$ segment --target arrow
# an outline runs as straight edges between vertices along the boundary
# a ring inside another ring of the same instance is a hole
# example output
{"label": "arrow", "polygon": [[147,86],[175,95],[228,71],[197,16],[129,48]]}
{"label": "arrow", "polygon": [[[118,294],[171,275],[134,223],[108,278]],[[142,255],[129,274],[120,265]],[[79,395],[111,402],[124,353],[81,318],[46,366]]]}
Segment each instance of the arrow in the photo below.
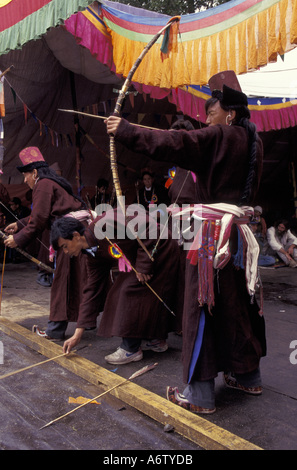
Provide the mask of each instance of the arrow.
{"label": "arrow", "polygon": [[[59,107],[58,111],[77,114],[90,117],[97,119],[107,120],[106,119],[108,118],[105,116],[96,115],[92,114],[69,109],[60,109]],[[161,130],[155,128],[142,125],[135,123],[131,123],[132,125],[148,129],[155,130]]]}
{"label": "arrow", "polygon": [[116,388],[141,375],[142,375],[148,371],[151,370],[157,366],[157,363],[149,365],[148,365],[144,367],[132,374],[129,378],[110,388],[104,392],[95,397],[88,400],[84,403],[75,408],[67,413],[51,421],[39,429],[41,430],[60,420],[65,417],[73,413],[84,406],[93,401],[98,399]]}
{"label": "arrow", "polygon": [[[51,361],[55,360],[66,355],[69,355],[69,353],[65,353],[61,354],[43,361],[29,366],[23,368],[13,372],[0,376],[0,380],[4,379],[5,378],[16,374],[27,370],[44,364]],[[77,351],[72,351],[73,353]]]}

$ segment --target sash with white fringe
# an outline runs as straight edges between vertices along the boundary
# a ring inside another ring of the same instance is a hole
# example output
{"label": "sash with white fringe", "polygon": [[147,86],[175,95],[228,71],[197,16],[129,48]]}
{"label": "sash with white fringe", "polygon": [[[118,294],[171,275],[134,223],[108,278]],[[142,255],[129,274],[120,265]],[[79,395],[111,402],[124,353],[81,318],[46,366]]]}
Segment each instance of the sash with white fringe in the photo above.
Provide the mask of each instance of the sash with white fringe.
{"label": "sash with white fringe", "polygon": [[220,270],[228,263],[231,258],[231,253],[229,244],[230,240],[231,229],[234,224],[237,226],[239,234],[239,250],[234,260],[234,264],[245,269],[246,283],[249,295],[253,298],[258,278],[258,264],[259,246],[252,232],[247,225],[253,213],[253,208],[248,206],[240,207],[230,204],[220,203],[218,204],[197,204],[189,206],[183,210],[178,207],[169,207],[168,209],[174,218],[186,218],[191,217],[201,221],[201,225],[193,241],[188,253],[187,257],[192,265],[198,265],[198,301],[200,306],[207,304],[210,312],[215,303],[214,294],[214,270]]}

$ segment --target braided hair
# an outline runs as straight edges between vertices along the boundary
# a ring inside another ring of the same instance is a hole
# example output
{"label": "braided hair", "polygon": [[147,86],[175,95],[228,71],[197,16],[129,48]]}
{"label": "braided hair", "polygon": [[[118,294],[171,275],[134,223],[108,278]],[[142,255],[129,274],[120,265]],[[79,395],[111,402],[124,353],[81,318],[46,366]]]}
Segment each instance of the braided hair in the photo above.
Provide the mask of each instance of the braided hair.
{"label": "braided hair", "polygon": [[220,107],[226,111],[235,110],[236,115],[232,122],[234,124],[245,128],[248,136],[249,163],[247,176],[243,192],[238,202],[239,207],[250,204],[252,198],[253,190],[256,184],[257,178],[257,144],[258,136],[256,126],[250,122],[250,112],[247,106],[243,105],[237,105],[227,106],[222,103],[223,97],[223,93],[217,89],[212,92],[212,96],[206,103],[206,111],[218,101],[220,102]]}

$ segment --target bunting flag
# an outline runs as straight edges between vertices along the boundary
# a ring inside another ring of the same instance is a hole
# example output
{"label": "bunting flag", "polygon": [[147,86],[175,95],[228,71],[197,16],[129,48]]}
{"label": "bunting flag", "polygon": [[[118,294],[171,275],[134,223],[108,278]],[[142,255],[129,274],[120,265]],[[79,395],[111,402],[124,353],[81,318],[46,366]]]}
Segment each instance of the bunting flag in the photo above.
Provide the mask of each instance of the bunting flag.
{"label": "bunting flag", "polygon": [[65,1],[57,0],[0,0],[0,55],[4,54],[10,51],[21,47],[30,40],[40,38],[50,28],[62,23],[74,13],[84,9],[93,2],[90,0],[69,0]]}

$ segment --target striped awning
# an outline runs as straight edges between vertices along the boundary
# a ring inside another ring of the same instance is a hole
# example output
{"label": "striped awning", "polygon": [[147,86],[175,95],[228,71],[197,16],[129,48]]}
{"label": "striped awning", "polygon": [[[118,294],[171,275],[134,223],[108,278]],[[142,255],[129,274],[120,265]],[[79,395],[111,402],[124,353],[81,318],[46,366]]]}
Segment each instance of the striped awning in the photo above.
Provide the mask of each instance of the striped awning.
{"label": "striped awning", "polygon": [[[223,70],[232,69],[239,75],[274,61],[281,55],[295,47],[297,42],[297,0],[232,0],[220,6],[199,13],[181,16],[177,38],[177,48],[166,57],[160,54],[162,36],[145,57],[133,77],[133,84],[139,92],[146,93],[157,99],[167,96],[170,101],[177,105],[177,109],[194,118],[204,121],[204,104],[209,94],[209,89],[205,86],[212,75]],[[89,0],[0,0],[0,55],[21,47],[28,41],[41,37],[49,28],[62,24],[72,33],[80,44],[90,50],[93,56],[120,77],[126,77],[137,58],[145,46],[152,38],[169,20],[169,16],[105,0],[93,3]],[[278,129],[297,125],[297,102],[282,96],[278,99],[248,100],[253,120],[260,130]]]}
{"label": "striped awning", "polygon": [[[231,69],[237,74],[244,73],[276,60],[278,54],[282,54],[293,48],[297,41],[297,0],[232,0],[222,5],[202,12],[182,16],[179,23],[178,50],[163,61],[160,52],[160,39],[135,73],[134,80],[139,83],[166,88],[173,88],[186,85],[206,85],[211,76],[220,71]],[[161,27],[165,25],[169,18],[165,15],[154,16],[141,14],[141,11],[133,10],[133,13],[111,6],[111,2],[102,2],[101,18],[111,38],[113,49],[113,59],[117,73],[126,76],[144,47]]]}
{"label": "striped awning", "polygon": [[[182,16],[179,25],[178,50],[172,53],[165,59],[161,57],[160,49],[162,37],[149,52],[133,76],[133,85],[141,93],[149,94],[153,98],[160,99],[166,97],[181,111],[191,117],[205,122],[205,100],[209,98],[210,92],[206,84],[212,75],[222,70],[233,69],[238,75],[276,60],[278,55],[293,49],[297,41],[297,0],[232,0],[225,4],[198,14]],[[126,77],[135,61],[145,46],[151,39],[169,20],[168,16],[106,1],[99,5],[92,5],[82,12],[69,18],[65,23],[66,29],[74,35],[79,43],[90,50],[93,56],[120,76]],[[253,122],[257,125],[259,132],[297,126],[297,101],[286,98],[285,91],[283,97],[262,99],[254,98],[248,100]]]}
{"label": "striped awning", "polygon": [[26,43],[31,40],[40,38],[48,29],[62,23],[74,13],[86,8],[93,1],[87,0],[0,0],[0,55],[4,54],[12,50],[20,48]]}

